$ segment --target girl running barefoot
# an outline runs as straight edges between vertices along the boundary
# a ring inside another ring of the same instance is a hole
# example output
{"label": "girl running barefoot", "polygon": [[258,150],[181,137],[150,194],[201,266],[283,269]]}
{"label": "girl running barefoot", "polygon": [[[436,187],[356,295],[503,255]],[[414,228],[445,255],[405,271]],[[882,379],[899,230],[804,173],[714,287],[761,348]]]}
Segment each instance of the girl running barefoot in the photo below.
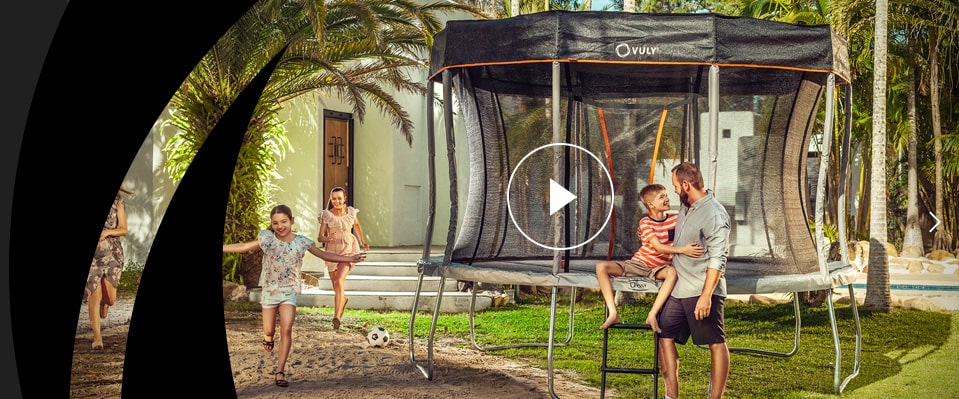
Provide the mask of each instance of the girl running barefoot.
{"label": "girl running barefoot", "polygon": [[275,343],[274,338],[277,315],[279,313],[280,327],[279,351],[276,370],[274,374],[275,384],[281,387],[288,387],[284,371],[287,359],[292,347],[292,328],[296,313],[297,296],[301,291],[301,280],[300,275],[303,257],[309,252],[322,259],[335,262],[360,262],[366,259],[364,254],[345,256],[323,251],[316,247],[313,241],[307,237],[293,232],[294,219],[290,208],[285,205],[278,205],[271,210],[270,215],[271,223],[268,229],[260,231],[257,240],[244,243],[224,244],[222,252],[245,253],[259,248],[263,250],[262,269],[259,282],[262,292],[260,301],[262,310],[264,337],[262,344],[266,352],[272,352]]}
{"label": "girl running barefoot", "polygon": [[[331,190],[327,209],[323,210],[318,218],[321,227],[317,240],[325,243],[325,251],[342,255],[351,255],[359,253],[361,245],[364,252],[369,250],[369,245],[364,240],[360,223],[357,216],[359,210],[346,204],[345,190],[340,187],[336,187]],[[355,263],[326,260],[326,265],[334,292],[334,308],[333,329],[338,332],[348,299],[345,295],[345,281]],[[356,236],[351,233],[355,228]]]}

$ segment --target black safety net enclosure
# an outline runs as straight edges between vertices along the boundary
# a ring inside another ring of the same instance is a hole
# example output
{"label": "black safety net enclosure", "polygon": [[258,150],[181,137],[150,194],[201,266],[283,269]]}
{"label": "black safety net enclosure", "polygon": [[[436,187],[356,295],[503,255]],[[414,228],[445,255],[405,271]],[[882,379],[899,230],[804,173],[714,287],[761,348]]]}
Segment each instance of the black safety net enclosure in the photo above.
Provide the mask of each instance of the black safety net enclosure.
{"label": "black safety net enclosure", "polygon": [[[453,20],[436,35],[430,59],[429,85],[442,84],[446,133],[449,153],[463,148],[452,143],[453,115],[462,118],[469,155],[469,176],[453,176],[453,185],[466,183],[468,194],[462,201],[451,189],[452,214],[445,257],[425,257],[420,263],[424,274],[480,282],[580,287],[596,287],[595,262],[626,259],[641,246],[636,231],[645,209],[638,192],[650,182],[665,185],[675,210],[680,202],[671,185],[671,168],[687,160],[701,167],[706,184],[730,215],[729,255],[725,272],[729,294],[806,292],[851,284],[857,274],[845,255],[829,257],[829,246],[845,248],[844,203],[848,139],[836,108],[849,105],[848,53],[844,42],[826,25],[802,25],[715,14],[649,14],[599,11],[585,12],[551,11],[496,20]],[[616,278],[614,288],[655,292],[657,285],[626,284]],[[823,230],[826,223],[840,227],[838,238],[827,239]],[[575,200],[556,205],[556,192],[561,189]],[[836,136],[842,151],[831,149]],[[826,202],[827,193],[838,200]]]}

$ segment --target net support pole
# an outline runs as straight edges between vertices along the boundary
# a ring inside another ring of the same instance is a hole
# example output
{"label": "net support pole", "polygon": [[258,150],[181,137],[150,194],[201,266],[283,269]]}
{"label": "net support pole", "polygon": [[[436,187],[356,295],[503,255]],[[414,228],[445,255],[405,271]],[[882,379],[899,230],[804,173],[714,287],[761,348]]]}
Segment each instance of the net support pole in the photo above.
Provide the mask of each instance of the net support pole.
{"label": "net support pole", "polygon": [[[553,142],[557,143],[562,142],[560,115],[560,63],[555,61],[552,64],[552,82],[551,111]],[[556,315],[556,305],[557,287],[553,286],[551,292],[552,296],[549,326],[547,357],[548,375],[548,388],[552,398],[558,398],[554,390],[553,358]],[[563,230],[563,218],[564,212],[557,211],[553,216],[554,228],[554,248],[566,247],[560,244]],[[562,156],[565,152],[556,145],[554,151],[553,176],[561,176],[563,161]],[[554,275],[558,274],[563,251],[554,250],[552,271]]]}
{"label": "net support pole", "polygon": [[427,229],[424,241],[424,248],[421,260],[418,264],[418,273],[417,286],[412,303],[408,328],[409,356],[411,363],[430,381],[433,377],[433,369],[432,364],[433,356],[432,345],[436,319],[431,327],[428,349],[428,358],[426,366],[418,364],[415,357],[414,336],[415,320],[424,278],[424,269],[422,263],[427,263],[430,256],[435,213],[436,182],[435,175],[435,126],[434,101],[433,97],[435,85],[430,79],[427,83],[427,102],[426,106],[427,120],[428,160],[429,192],[429,205]]}
{"label": "net support pole", "polygon": [[837,224],[840,246],[840,253],[843,264],[849,264],[849,256],[847,242],[847,189],[850,183],[848,177],[849,170],[850,140],[852,125],[852,108],[851,103],[852,91],[851,84],[847,83],[844,87],[844,125],[840,158],[839,170],[838,201],[838,217]]}
{"label": "net support pole", "polygon": [[[846,193],[850,146],[850,138],[852,130],[852,92],[851,83],[847,83],[844,88],[844,126],[840,158],[840,169],[838,211],[838,227],[841,259],[843,265],[849,264],[848,252],[846,241]],[[855,348],[852,372],[839,382],[840,358],[837,350],[834,373],[834,384],[836,395],[841,394],[848,383],[859,374],[861,366],[862,330],[858,310],[858,306],[853,285],[849,283],[848,288],[855,329]],[[838,327],[834,325],[834,340],[838,341]],[[828,301],[832,302],[832,294],[830,290]]]}
{"label": "net support pole", "polygon": [[434,101],[433,97],[435,88],[435,84],[431,79],[427,83],[427,101],[426,105],[427,121],[428,169],[429,199],[426,232],[424,239],[424,249],[422,257],[425,259],[430,257],[433,231],[435,220],[436,198],[436,182],[435,159],[435,136]]}
{"label": "net support pole", "polygon": [[715,192],[717,173],[717,161],[718,145],[719,123],[719,104],[720,94],[719,69],[719,65],[712,65],[709,70],[708,89],[709,116],[708,137],[708,168],[709,174],[706,182],[706,186]]}
{"label": "net support pole", "polygon": [[[450,200],[451,204],[450,227],[448,232],[446,249],[443,260],[444,265],[451,263],[451,255],[457,216],[456,173],[452,107],[451,73],[447,70],[442,73],[445,130],[447,135],[447,154],[450,171]],[[432,319],[427,340],[427,359],[425,365],[419,364],[415,356],[414,335],[415,321],[424,275],[424,267],[418,263],[419,275],[411,309],[411,315],[409,323],[409,358],[412,364],[429,380],[433,380],[434,368],[434,350],[435,334],[439,317],[446,278],[441,276],[435,300]],[[427,120],[430,121],[427,128],[429,133],[430,157],[429,161],[431,190],[430,221],[423,258],[420,262],[424,263],[428,262],[431,241],[435,195],[435,174],[433,160],[434,148],[433,143],[433,120],[432,103],[433,85],[431,81],[428,86]]]}
{"label": "net support pole", "polygon": [[825,184],[829,174],[829,162],[831,158],[831,148],[833,132],[835,85],[835,78],[834,74],[828,74],[825,93],[825,113],[822,136],[822,145],[820,151],[820,158],[819,173],[816,188],[816,198],[814,219],[817,254],[820,271],[823,275],[828,275],[827,258],[830,243],[827,242],[824,231],[825,195]]}
{"label": "net support pole", "polygon": [[[552,62],[552,86],[551,101],[552,141],[554,143],[559,143],[564,142],[560,117],[560,62]],[[566,246],[562,241],[564,226],[564,212],[558,211],[552,215],[554,236],[553,245],[554,248],[561,248]],[[553,176],[558,179],[563,174],[565,159],[564,161],[565,146],[553,146]],[[562,251],[554,250],[553,266],[552,271],[556,275],[559,271],[560,261],[562,258]]]}
{"label": "net support pole", "polygon": [[[828,275],[828,267],[826,263],[826,256],[829,246],[824,235],[823,223],[825,196],[825,182],[828,177],[828,163],[831,156],[831,148],[834,122],[835,75],[829,74],[827,78],[826,90],[825,115],[822,146],[820,158],[820,169],[817,184],[817,192],[815,214],[815,225],[817,244],[817,250],[821,271],[824,275]],[[846,385],[850,380],[858,375],[860,366],[861,342],[861,330],[854,290],[851,283],[849,285],[850,302],[856,327],[856,340],[852,373],[843,379],[841,375],[842,354],[835,311],[833,303],[832,290],[828,291],[827,298],[835,350],[834,371],[834,387],[836,394],[841,394]],[[844,211],[843,197],[840,196],[840,210]],[[843,146],[845,147],[849,131],[844,134]],[[844,212],[838,212],[838,218],[845,219]],[[839,244],[844,246],[844,240],[840,239]],[[840,185],[845,182],[841,178]],[[839,158],[844,160],[844,154]],[[844,263],[848,258],[844,257]],[[846,169],[841,167],[842,172]]]}
{"label": "net support pole", "polygon": [[446,250],[444,254],[443,264],[447,265],[451,263],[452,251],[455,241],[455,236],[458,219],[458,208],[457,177],[455,147],[455,138],[453,130],[454,122],[452,108],[452,91],[451,74],[449,70],[444,70],[442,77],[443,83],[444,117],[447,145],[447,155],[449,167],[450,191],[450,221],[447,234],[447,241]]}

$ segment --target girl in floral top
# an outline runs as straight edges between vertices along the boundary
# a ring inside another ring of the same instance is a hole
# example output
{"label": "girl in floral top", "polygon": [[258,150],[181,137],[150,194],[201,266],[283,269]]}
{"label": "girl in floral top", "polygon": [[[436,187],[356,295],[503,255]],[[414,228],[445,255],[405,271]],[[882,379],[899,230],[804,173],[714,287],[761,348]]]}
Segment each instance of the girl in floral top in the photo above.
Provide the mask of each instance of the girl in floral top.
{"label": "girl in floral top", "polygon": [[263,251],[262,266],[259,284],[262,288],[260,303],[262,308],[264,338],[262,345],[266,351],[271,352],[274,347],[274,338],[277,314],[280,320],[280,348],[276,370],[274,374],[276,386],[287,387],[288,383],[285,379],[284,368],[292,346],[292,328],[296,313],[297,296],[301,291],[301,281],[300,274],[303,258],[307,251],[324,260],[339,262],[360,262],[366,258],[363,254],[344,256],[320,250],[310,238],[293,232],[294,219],[290,208],[285,205],[278,205],[272,209],[270,214],[271,224],[267,230],[260,230],[257,240],[244,243],[224,244],[223,252],[245,253],[259,249]]}
{"label": "girl in floral top", "polygon": [[[325,243],[325,251],[345,255],[361,253],[360,246],[362,246],[364,252],[369,250],[369,245],[364,239],[360,223],[357,216],[359,210],[346,204],[345,190],[340,187],[336,187],[331,190],[327,209],[323,210],[318,218],[321,226],[317,241]],[[334,292],[334,317],[332,321],[334,330],[339,330],[342,318],[348,299],[345,295],[345,280],[355,264],[348,262],[340,262],[327,260],[326,265]],[[355,229],[356,237],[351,233]]]}

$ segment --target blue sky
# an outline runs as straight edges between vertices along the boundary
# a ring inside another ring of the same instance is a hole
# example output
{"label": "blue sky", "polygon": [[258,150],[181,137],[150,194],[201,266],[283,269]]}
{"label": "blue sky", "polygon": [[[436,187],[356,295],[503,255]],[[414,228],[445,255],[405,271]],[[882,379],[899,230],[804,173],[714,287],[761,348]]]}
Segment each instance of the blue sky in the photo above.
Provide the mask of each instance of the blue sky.
{"label": "blue sky", "polygon": [[593,0],[592,5],[592,9],[595,10],[600,10],[607,4],[612,3],[608,0]]}

